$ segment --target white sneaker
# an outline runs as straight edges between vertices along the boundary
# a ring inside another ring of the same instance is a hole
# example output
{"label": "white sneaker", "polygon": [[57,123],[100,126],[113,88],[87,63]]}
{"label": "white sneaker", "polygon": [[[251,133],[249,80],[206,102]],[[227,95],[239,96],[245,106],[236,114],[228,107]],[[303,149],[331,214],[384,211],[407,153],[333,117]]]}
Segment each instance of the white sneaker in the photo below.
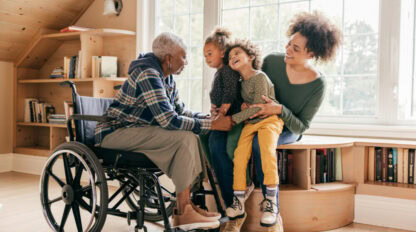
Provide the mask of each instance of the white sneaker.
{"label": "white sneaker", "polygon": [[244,204],[245,198],[246,197],[238,197],[234,196],[232,205],[226,209],[226,215],[231,219],[229,220],[234,220],[238,218],[243,218],[245,214]]}
{"label": "white sneaker", "polygon": [[267,197],[262,201],[261,206],[261,211],[263,211],[262,217],[260,222],[261,226],[268,227],[270,227],[276,224],[277,220],[277,217],[279,213],[276,197],[277,196],[272,196],[274,197]]}

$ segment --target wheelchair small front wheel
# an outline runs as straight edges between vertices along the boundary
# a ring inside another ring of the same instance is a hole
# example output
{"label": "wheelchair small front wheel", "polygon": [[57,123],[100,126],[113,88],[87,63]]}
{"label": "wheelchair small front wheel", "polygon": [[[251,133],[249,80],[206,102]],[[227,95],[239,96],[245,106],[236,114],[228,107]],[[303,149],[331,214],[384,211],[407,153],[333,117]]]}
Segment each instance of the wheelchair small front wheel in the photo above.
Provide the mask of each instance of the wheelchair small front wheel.
{"label": "wheelchair small front wheel", "polygon": [[68,142],[57,147],[47,161],[42,173],[40,185],[40,194],[43,213],[50,227],[55,231],[100,231],[105,223],[108,197],[108,190],[104,172],[102,167],[95,155],[89,148],[82,144],[77,142]]}

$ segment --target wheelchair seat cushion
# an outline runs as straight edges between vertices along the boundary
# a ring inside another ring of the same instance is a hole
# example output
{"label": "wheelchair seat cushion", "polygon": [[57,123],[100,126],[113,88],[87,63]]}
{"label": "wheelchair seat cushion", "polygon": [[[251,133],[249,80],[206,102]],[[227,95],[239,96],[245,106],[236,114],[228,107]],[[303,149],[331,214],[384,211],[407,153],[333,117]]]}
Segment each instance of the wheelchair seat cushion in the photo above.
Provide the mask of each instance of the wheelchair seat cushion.
{"label": "wheelchair seat cushion", "polygon": [[[76,98],[76,102],[74,111],[75,114],[88,115],[93,115],[102,116],[114,100],[113,98],[97,98],[85,96],[81,96],[77,95]],[[93,121],[84,121],[86,120],[79,121],[79,120],[75,122],[77,127],[76,136],[77,140],[87,145],[91,145],[95,144],[95,129],[97,122]]]}

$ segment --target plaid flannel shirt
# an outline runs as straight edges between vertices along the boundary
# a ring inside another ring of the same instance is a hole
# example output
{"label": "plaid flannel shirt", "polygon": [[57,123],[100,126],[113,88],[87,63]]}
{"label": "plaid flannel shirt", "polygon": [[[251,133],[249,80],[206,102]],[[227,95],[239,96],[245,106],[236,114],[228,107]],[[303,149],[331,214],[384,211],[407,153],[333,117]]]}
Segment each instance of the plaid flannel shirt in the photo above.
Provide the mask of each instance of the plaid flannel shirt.
{"label": "plaid flannel shirt", "polygon": [[134,69],[117,94],[114,101],[107,110],[104,115],[110,118],[110,121],[103,123],[97,123],[95,134],[95,141],[96,145],[100,144],[105,136],[119,128],[150,126],[159,126],[166,129],[173,130],[184,130],[191,131],[197,134],[202,133],[207,133],[211,126],[211,119],[207,119],[205,115],[198,113],[194,113],[184,108],[184,104],[179,98],[175,82],[172,76],[164,77],[157,69],[147,68],[146,70]]}

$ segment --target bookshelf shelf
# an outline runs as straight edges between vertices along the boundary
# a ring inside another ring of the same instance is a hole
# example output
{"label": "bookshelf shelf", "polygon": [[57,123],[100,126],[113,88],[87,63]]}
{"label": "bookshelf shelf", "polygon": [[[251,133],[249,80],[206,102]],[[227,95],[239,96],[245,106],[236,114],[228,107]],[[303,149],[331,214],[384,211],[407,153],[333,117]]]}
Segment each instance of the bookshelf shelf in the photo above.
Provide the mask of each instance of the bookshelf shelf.
{"label": "bookshelf shelf", "polygon": [[33,126],[37,127],[35,126],[42,127],[52,127],[63,128],[67,128],[67,125],[65,124],[61,124],[45,123],[41,123],[25,122],[17,122],[17,125],[22,126]]}
{"label": "bookshelf shelf", "polygon": [[71,81],[76,83],[79,82],[90,82],[99,81],[118,82],[123,82],[128,79],[126,78],[128,77],[119,77],[117,78],[93,78],[73,79],[31,79],[19,80],[18,83],[21,84],[28,84],[47,83],[59,83],[65,81]]}
{"label": "bookshelf shelf", "polygon": [[[40,107],[52,105],[55,109],[55,114],[65,114],[64,102],[72,102],[72,97],[70,88],[60,86],[59,83],[69,80],[75,83],[78,93],[83,96],[100,97],[110,98],[115,96],[114,86],[122,84],[127,79],[129,65],[136,57],[136,33],[132,31],[113,29],[95,29],[90,31],[61,33],[51,30],[41,29],[21,56],[17,59],[14,80],[14,91],[13,142],[14,152],[38,156],[46,156],[57,146],[66,140],[66,124],[58,124],[25,122],[25,114],[29,110],[38,110],[42,116],[44,111]],[[97,77],[92,79],[92,56],[112,56],[117,57],[117,74],[120,77],[110,78]],[[64,67],[64,58],[77,56],[77,73],[80,78],[72,79],[51,79],[47,77],[58,67]],[[35,105],[40,108],[26,107],[36,101],[45,105]]]}
{"label": "bookshelf shelf", "polygon": [[397,198],[412,200],[416,200],[416,185],[414,184],[391,183],[387,182],[381,182],[369,181],[362,184],[357,185],[357,194],[362,194],[379,196]]}

